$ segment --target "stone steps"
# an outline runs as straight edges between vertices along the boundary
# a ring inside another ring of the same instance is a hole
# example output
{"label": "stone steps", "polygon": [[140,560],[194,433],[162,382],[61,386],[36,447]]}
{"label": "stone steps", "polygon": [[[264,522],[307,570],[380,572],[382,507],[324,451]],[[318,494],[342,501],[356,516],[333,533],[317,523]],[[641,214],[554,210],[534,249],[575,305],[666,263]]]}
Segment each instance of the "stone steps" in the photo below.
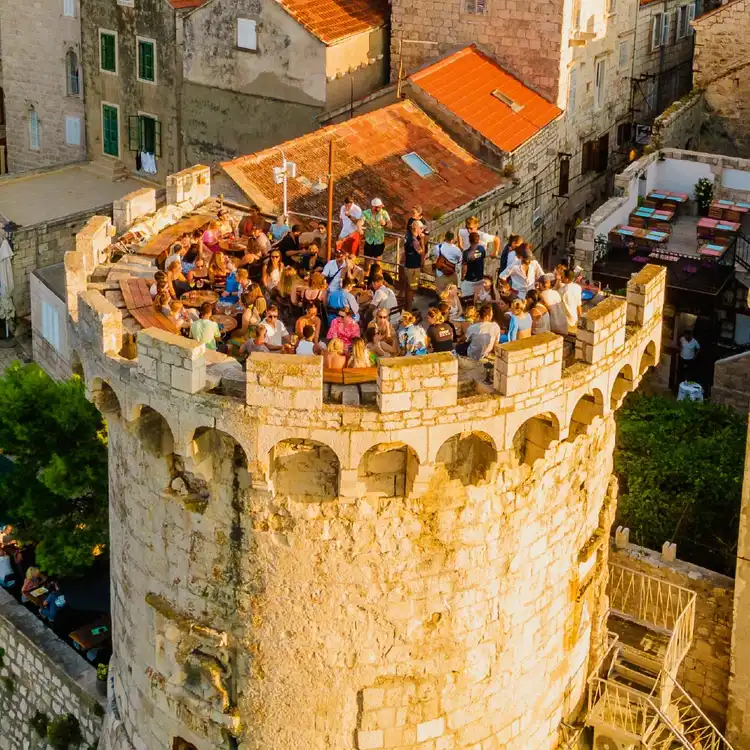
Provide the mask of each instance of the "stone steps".
{"label": "stone steps", "polygon": [[100,157],[89,162],[85,165],[85,169],[91,173],[104,177],[114,182],[125,180],[131,175],[124,163],[117,159],[108,157]]}

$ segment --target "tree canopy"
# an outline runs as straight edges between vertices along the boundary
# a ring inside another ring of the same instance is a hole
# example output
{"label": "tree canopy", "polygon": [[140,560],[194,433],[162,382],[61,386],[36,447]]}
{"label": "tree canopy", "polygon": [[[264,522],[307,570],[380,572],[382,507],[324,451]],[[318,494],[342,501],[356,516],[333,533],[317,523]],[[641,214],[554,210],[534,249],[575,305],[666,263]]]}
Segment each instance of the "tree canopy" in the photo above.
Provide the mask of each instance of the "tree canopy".
{"label": "tree canopy", "polygon": [[735,411],[719,405],[687,401],[677,402],[660,397],[634,393],[629,396],[616,416],[618,428],[615,468],[620,484],[618,523],[631,529],[631,541],[659,551],[665,541],[676,542],[678,558],[730,575],[734,574],[747,429],[746,421]]}
{"label": "tree canopy", "polygon": [[82,573],[106,550],[108,539],[108,496],[106,427],[97,409],[86,400],[82,381],[78,376],[64,382],[56,382],[35,364],[25,365],[14,362],[0,379],[0,451],[14,459],[14,470],[0,476],[0,521],[14,525],[16,539],[25,544],[36,544],[36,560],[40,568],[49,574],[58,576]]}

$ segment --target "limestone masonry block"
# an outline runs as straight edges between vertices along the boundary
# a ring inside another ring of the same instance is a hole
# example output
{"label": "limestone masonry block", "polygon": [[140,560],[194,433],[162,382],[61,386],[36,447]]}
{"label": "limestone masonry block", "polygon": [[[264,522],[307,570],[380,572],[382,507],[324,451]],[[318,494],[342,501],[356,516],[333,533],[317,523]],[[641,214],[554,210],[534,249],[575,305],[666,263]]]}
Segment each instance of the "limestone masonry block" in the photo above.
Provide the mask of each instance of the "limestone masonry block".
{"label": "limestone masonry block", "polygon": [[138,339],[138,369],[145,377],[158,381],[164,385],[189,393],[196,393],[206,388],[206,366],[205,345],[195,341],[155,328],[149,328],[140,333]]}
{"label": "limestone masonry block", "polygon": [[113,227],[111,220],[105,216],[92,216],[85,226],[76,236],[76,250],[83,254],[84,267],[87,275],[92,273],[95,268],[106,256],[106,251],[112,241]]}
{"label": "limestone masonry block", "polygon": [[378,364],[378,388],[377,401],[380,412],[406,412],[413,409],[436,408],[453,406],[457,404],[458,360],[448,352],[418,357],[402,357],[383,359]]}
{"label": "limestone masonry block", "polygon": [[247,359],[247,403],[252,406],[312,410],[322,408],[322,358],[315,356],[284,355],[272,353],[254,353]]}
{"label": "limestone masonry block", "polygon": [[99,291],[83,291],[78,298],[78,322],[79,328],[87,333],[88,338],[99,352],[117,354],[122,346],[122,312],[105,298]]}
{"label": "limestone masonry block", "polygon": [[76,320],[78,316],[78,295],[86,290],[87,286],[87,277],[84,265],[83,253],[78,251],[67,251],[64,257],[65,278],[67,309],[71,317]]}
{"label": "limestone masonry block", "polygon": [[175,205],[187,201],[197,205],[208,199],[211,193],[210,167],[197,165],[167,177],[167,205]]}
{"label": "limestone masonry block", "polygon": [[553,333],[543,333],[533,337],[496,346],[494,378],[494,386],[503,396],[511,396],[553,383],[562,378],[563,338]]}
{"label": "limestone masonry block", "polygon": [[122,234],[141,217],[156,212],[156,191],[152,188],[144,188],[128,194],[113,203],[113,218],[117,234]]}
{"label": "limestone masonry block", "polygon": [[653,318],[661,315],[663,304],[663,297],[666,284],[666,268],[654,265],[647,265],[630,280],[627,285],[627,323],[642,326]]}

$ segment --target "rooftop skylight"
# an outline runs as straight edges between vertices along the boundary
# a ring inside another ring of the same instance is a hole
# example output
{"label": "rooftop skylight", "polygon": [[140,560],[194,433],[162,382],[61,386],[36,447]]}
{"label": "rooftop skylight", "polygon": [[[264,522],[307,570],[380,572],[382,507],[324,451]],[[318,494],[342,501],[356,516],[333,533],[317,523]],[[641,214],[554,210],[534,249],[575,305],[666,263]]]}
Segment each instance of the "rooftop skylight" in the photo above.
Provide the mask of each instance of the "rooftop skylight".
{"label": "rooftop skylight", "polygon": [[415,172],[422,177],[427,177],[434,173],[434,170],[415,152],[411,152],[401,157],[406,164]]}

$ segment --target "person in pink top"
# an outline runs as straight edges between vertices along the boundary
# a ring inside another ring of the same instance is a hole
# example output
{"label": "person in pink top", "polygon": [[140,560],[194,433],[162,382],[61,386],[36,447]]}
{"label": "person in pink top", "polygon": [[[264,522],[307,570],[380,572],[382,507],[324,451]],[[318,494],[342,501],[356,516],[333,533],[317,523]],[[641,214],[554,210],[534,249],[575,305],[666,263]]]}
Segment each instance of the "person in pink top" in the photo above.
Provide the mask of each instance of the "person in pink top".
{"label": "person in pink top", "polygon": [[202,236],[202,242],[204,247],[211,252],[214,253],[221,249],[219,243],[221,236],[221,229],[218,221],[211,221],[208,227]]}
{"label": "person in pink top", "polygon": [[353,319],[351,310],[348,306],[338,310],[338,315],[332,322],[329,329],[327,337],[329,340],[338,339],[342,341],[347,352],[349,351],[353,340],[361,336],[359,326]]}

